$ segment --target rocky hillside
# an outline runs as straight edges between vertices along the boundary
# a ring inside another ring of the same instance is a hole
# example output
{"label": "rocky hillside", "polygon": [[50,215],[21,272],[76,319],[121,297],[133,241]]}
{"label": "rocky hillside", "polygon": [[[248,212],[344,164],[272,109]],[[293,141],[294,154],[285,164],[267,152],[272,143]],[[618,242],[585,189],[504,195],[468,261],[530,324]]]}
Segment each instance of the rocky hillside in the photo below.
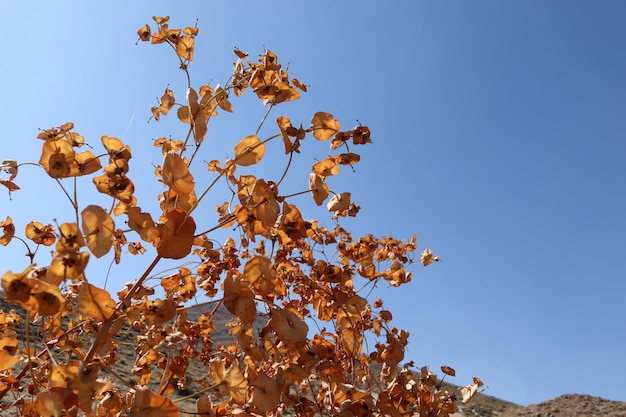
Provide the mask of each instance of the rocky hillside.
{"label": "rocky hillside", "polygon": [[[626,402],[618,402],[590,396],[577,394],[567,394],[542,403],[525,407],[484,394],[478,394],[470,404],[460,404],[460,410],[454,417],[595,417],[626,417]],[[123,334],[118,334],[118,340],[122,341],[122,346],[118,352],[120,366],[128,368],[120,371],[125,372],[129,371],[134,362],[133,341],[136,336],[130,329],[126,329]],[[223,334],[214,334],[213,339],[218,343],[227,341],[229,337],[225,323],[229,321],[228,312],[220,309],[222,317],[216,321],[216,327],[223,329]],[[0,311],[8,312],[12,308],[25,318],[24,311],[18,306],[8,303],[0,291]],[[456,387],[450,384],[446,384],[449,391],[453,391]],[[206,370],[195,368],[198,373],[206,372]],[[24,333],[20,332],[19,337],[23,338]],[[128,382],[133,383],[132,378]],[[260,327],[264,323],[259,323]]]}

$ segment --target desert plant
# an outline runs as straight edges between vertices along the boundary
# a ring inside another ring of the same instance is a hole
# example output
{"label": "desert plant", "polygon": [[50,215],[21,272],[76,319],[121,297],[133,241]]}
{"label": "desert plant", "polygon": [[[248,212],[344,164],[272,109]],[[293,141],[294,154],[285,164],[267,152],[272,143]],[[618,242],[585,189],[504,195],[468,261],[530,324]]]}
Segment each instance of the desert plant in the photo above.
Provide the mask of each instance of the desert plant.
{"label": "desert plant", "polygon": [[[447,416],[457,410],[457,396],[468,402],[482,384],[478,379],[455,394],[444,391],[434,373],[425,367],[413,371],[413,363],[402,364],[409,333],[391,326],[392,314],[379,299],[367,300],[373,286],[383,281],[396,288],[411,281],[416,241],[366,235],[355,239],[342,225],[343,217],[356,217],[360,209],[348,191],[331,191],[332,177],[358,164],[360,157],[353,149],[371,144],[370,131],[364,124],[345,130],[331,113],[316,112],[307,128],[279,115],[272,136],[260,137],[272,111],[298,99],[308,87],[285,71],[274,52],[265,49],[257,63],[249,60],[247,54],[237,49],[233,72],[223,86],[192,86],[191,68],[198,28],[169,29],[167,17],[155,17],[156,28],[147,24],[138,30],[139,40],[172,47],[188,86],[181,101],[168,85],[150,115],[156,123],[174,110],[184,128],[182,140],[160,137],[153,142],[163,160],[152,174],[163,185],[157,214],[139,207],[135,189],[144,189],[147,180],[129,172],[133,151],[120,139],[103,135],[101,141],[104,150],[97,152],[70,122],[38,132],[43,148],[37,165],[49,175],[72,206],[73,219],[58,224],[51,218],[34,220],[23,226],[24,236],[18,236],[10,216],[0,223],[2,246],[14,242],[25,245],[30,262],[21,272],[6,272],[1,279],[6,299],[25,308],[25,320],[14,311],[0,311],[0,396],[3,415],[44,416],[176,416],[180,414],[261,416],[287,414],[307,416],[425,415]],[[248,91],[261,100],[265,113],[256,131],[234,143],[230,159],[214,160],[204,145],[209,123],[222,112],[233,112],[231,101]],[[144,272],[114,294],[87,279],[89,259],[109,257],[121,266],[133,256],[149,256],[154,256]],[[306,188],[285,193],[280,190],[294,160],[319,142],[329,143],[331,155],[313,163]],[[325,204],[334,226],[328,229],[315,220],[304,220],[296,201],[300,195],[309,195],[317,207]],[[256,177],[253,170],[266,155],[269,142],[283,143],[273,162],[284,167],[275,179]],[[98,192],[110,198],[110,205],[79,204],[76,186],[88,177]],[[7,175],[0,181],[11,193],[19,190],[16,180],[23,163],[5,159],[0,168]],[[227,327],[232,340],[215,344],[216,313],[225,309],[232,315]],[[120,351],[129,345],[120,338],[124,328],[132,338],[133,363],[128,369],[120,365]],[[35,264],[39,247],[50,247],[54,253],[46,267]],[[166,260],[176,261],[176,269],[155,279],[155,269]],[[213,215],[206,207],[206,196],[224,191]],[[439,260],[428,248],[418,256],[424,267]],[[220,245],[214,237],[218,232],[230,234]],[[196,178],[208,178],[207,185],[197,190]],[[24,325],[23,346],[15,332]],[[443,374],[454,375],[454,369],[442,366]],[[208,161],[203,168],[198,161],[201,155]],[[375,340],[373,349],[368,350],[368,340]],[[200,314],[190,314],[200,304]]]}

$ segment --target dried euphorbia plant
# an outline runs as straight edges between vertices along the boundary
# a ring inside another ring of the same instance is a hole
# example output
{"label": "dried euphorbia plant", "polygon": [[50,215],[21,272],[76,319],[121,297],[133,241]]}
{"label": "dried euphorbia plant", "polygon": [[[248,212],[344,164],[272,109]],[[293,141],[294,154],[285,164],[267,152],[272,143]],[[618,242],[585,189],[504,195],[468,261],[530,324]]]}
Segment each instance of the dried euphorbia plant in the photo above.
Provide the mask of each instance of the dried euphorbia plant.
{"label": "dried euphorbia plant", "polygon": [[[366,299],[377,282],[399,287],[411,281],[410,266],[417,248],[415,236],[408,241],[369,234],[356,238],[341,225],[344,216],[356,217],[360,209],[347,190],[332,191],[330,178],[360,163],[357,148],[371,144],[370,130],[361,124],[346,130],[331,113],[314,113],[307,127],[284,116],[268,117],[306,92],[307,86],[289,74],[271,50],[265,50],[256,63],[237,48],[234,70],[223,85],[192,85],[190,73],[198,27],[169,28],[169,17],[154,17],[155,26],[145,25],[138,32],[140,41],[171,46],[187,81],[186,91],[175,94],[168,85],[149,116],[155,123],[174,112],[182,124],[180,140],[162,137],[153,141],[160,162],[155,171],[130,173],[133,150],[120,139],[102,135],[101,148],[76,132],[72,122],[40,131],[36,137],[43,143],[38,165],[57,183],[73,209],[72,219],[58,223],[47,208],[28,224],[15,226],[10,216],[1,222],[0,245],[25,245],[30,264],[2,274],[3,297],[22,308],[0,312],[0,411],[6,416],[176,416],[183,414],[210,416],[408,416],[446,416],[457,411],[457,399],[468,402],[483,384],[479,380],[450,394],[430,370],[403,363],[409,332],[391,326],[392,313],[383,307],[383,301]],[[261,99],[264,116],[256,131],[234,142],[230,157],[218,161],[206,145],[209,122],[223,112],[234,112],[232,101],[247,92]],[[109,257],[114,265],[141,257],[153,256],[146,269],[115,294],[87,279],[89,258]],[[78,181],[90,181],[97,191],[111,199],[108,205],[79,205],[76,188]],[[271,165],[285,167],[276,179],[255,176],[254,167],[267,156],[269,141],[280,144]],[[140,208],[136,193],[152,175],[163,185],[152,210]],[[308,194],[316,206],[326,205],[331,229],[304,218],[296,203],[309,204]],[[313,161],[308,177],[297,179],[304,189],[282,190],[296,157],[300,165]],[[9,193],[20,190],[15,181],[22,163],[6,159],[0,166]],[[321,143],[329,144],[330,155],[322,159],[303,159],[303,154]],[[155,279],[155,268],[164,261],[180,265]],[[53,252],[45,267],[35,262],[43,245]],[[439,260],[428,248],[419,255],[423,266]],[[220,192],[220,205],[206,208],[206,196]],[[123,351],[132,353],[131,363],[121,359]],[[454,369],[442,366],[443,374],[454,376]],[[261,131],[274,130],[271,136],[260,136]],[[217,319],[226,313],[231,317],[225,322]],[[217,333],[229,336],[216,342]]]}

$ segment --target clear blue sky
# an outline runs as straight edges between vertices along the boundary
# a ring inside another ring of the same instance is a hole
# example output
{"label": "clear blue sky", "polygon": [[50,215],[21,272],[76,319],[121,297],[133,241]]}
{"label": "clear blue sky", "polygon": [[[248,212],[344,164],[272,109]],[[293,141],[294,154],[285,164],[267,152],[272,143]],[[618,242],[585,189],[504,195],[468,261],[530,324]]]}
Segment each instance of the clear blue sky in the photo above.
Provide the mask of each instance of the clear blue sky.
{"label": "clear blue sky", "polygon": [[[426,269],[416,264],[413,282],[399,291],[380,290],[387,306],[395,312],[396,325],[413,333],[407,357],[420,365],[455,367],[458,376],[451,381],[464,385],[476,374],[488,385],[487,394],[525,405],[568,393],[583,393],[626,402],[626,240],[626,24],[625,1],[398,1],[394,2],[268,1],[21,2],[5,0],[0,5],[4,29],[0,112],[3,122],[1,159],[38,160],[41,143],[35,137],[39,129],[74,121],[76,130],[98,146],[100,135],[116,136],[142,152],[134,151],[133,170],[139,172],[161,162],[157,149],[149,147],[153,137],[181,135],[175,122],[146,123],[150,108],[169,82],[173,89],[184,82],[169,50],[135,42],[137,29],[156,15],[171,15],[171,27],[193,26],[197,18],[200,31],[192,73],[196,84],[224,82],[230,72],[234,45],[256,57],[266,46],[290,65],[290,73],[311,86],[301,101],[283,109],[294,122],[307,124],[312,114],[322,109],[335,115],[347,129],[359,121],[371,128],[374,145],[363,149],[357,175],[344,175],[344,183],[362,209],[357,222],[349,223],[355,234],[371,232],[409,238],[415,232],[421,249],[431,247],[444,261]],[[24,190],[0,199],[0,218],[10,214],[19,226],[33,219],[46,222],[63,217],[54,206],[69,208],[62,199],[56,200],[40,182],[47,177],[25,166],[17,180]],[[217,160],[229,155],[233,143],[257,127],[263,111],[225,116],[212,133]],[[27,264],[20,247],[0,249],[0,270],[20,270]],[[109,280],[109,287],[134,279],[131,271],[117,271]],[[50,206],[49,216],[40,214],[42,205]],[[304,160],[305,172],[312,161]]]}

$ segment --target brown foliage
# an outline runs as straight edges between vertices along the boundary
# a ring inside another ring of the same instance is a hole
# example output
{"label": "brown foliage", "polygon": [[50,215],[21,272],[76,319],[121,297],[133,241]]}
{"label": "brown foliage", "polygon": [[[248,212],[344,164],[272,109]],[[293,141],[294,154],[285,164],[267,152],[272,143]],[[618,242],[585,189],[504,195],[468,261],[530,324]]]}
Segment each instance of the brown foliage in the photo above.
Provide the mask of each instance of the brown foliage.
{"label": "brown foliage", "polygon": [[[293,413],[306,416],[427,415],[445,416],[456,411],[457,394],[468,402],[482,384],[478,379],[455,395],[444,390],[426,367],[411,373],[411,364],[402,365],[409,332],[391,327],[392,312],[382,309],[381,299],[371,304],[365,297],[379,281],[398,287],[409,283],[417,241],[367,235],[355,240],[338,222],[342,216],[356,217],[359,210],[349,191],[331,191],[330,178],[341,174],[340,166],[359,164],[360,158],[350,147],[372,143],[366,125],[342,132],[340,122],[331,113],[315,112],[308,128],[296,128],[286,116],[277,117],[278,133],[262,139],[257,131],[234,143],[230,159],[209,162],[209,171],[193,170],[194,155],[203,147],[208,123],[222,111],[235,111],[228,94],[238,97],[250,88],[270,113],[277,105],[297,100],[308,87],[288,74],[273,51],[266,50],[258,62],[244,61],[248,55],[237,49],[234,71],[225,86],[187,86],[184,103],[176,103],[175,93],[167,87],[151,113],[156,122],[176,106],[187,140],[155,139],[164,160],[154,173],[164,188],[159,213],[143,212],[137,204],[136,183],[128,176],[132,155],[130,147],[118,138],[102,136],[102,153],[76,152],[86,142],[70,122],[38,133],[43,145],[38,165],[61,186],[61,191],[70,199],[76,220],[56,227],[32,220],[24,228],[30,263],[21,273],[5,272],[1,281],[8,300],[22,306],[29,314],[26,325],[39,324],[43,337],[31,340],[19,351],[14,331],[19,321],[0,321],[0,397],[4,411],[29,416],[91,415],[177,416],[183,411],[196,412],[170,395],[184,386],[191,360],[208,365],[209,371],[200,382],[205,387],[195,394],[197,410],[208,416],[244,415],[257,416]],[[91,254],[98,258],[111,254],[116,263],[121,263],[124,246],[133,256],[152,252],[155,257],[146,271],[115,295],[87,279],[87,265]],[[154,17],[155,29],[148,24],[138,30],[139,41],[171,45],[188,80],[198,28],[170,29],[168,17]],[[312,164],[308,188],[286,194],[280,188],[294,155],[320,145],[310,137],[329,144],[330,155]],[[194,319],[185,312],[190,302],[203,295],[235,316],[229,325],[233,342],[217,346],[210,340],[214,327],[211,309]],[[252,167],[268,156],[267,142],[280,140],[289,159],[279,180],[236,174],[236,167]],[[139,381],[130,387],[124,375],[116,375],[117,330],[125,324],[138,331],[132,372]],[[108,209],[91,203],[80,210],[75,195],[61,179],[91,176],[97,191],[111,198]],[[317,207],[324,203],[337,225],[331,230],[303,218],[294,198],[300,194],[310,194]],[[147,287],[147,279],[163,258],[192,260],[180,265],[177,272],[162,278],[156,288]],[[214,218],[200,203],[222,180],[230,191]],[[35,267],[33,245],[55,246],[50,265]],[[5,159],[0,168],[10,176],[1,183],[15,192],[19,163]],[[16,228],[9,216],[1,223],[0,245],[8,245],[15,236]],[[211,239],[212,233],[226,226],[235,231],[221,247]],[[428,248],[420,257],[424,266],[438,260]],[[132,235],[153,246],[153,252],[126,238]],[[211,184],[198,191],[196,178],[211,177]],[[368,352],[367,337],[382,339]],[[443,373],[454,376],[453,369],[445,366]],[[267,317],[260,327],[254,327],[261,317]],[[338,259],[328,259],[326,255],[335,252]]]}

